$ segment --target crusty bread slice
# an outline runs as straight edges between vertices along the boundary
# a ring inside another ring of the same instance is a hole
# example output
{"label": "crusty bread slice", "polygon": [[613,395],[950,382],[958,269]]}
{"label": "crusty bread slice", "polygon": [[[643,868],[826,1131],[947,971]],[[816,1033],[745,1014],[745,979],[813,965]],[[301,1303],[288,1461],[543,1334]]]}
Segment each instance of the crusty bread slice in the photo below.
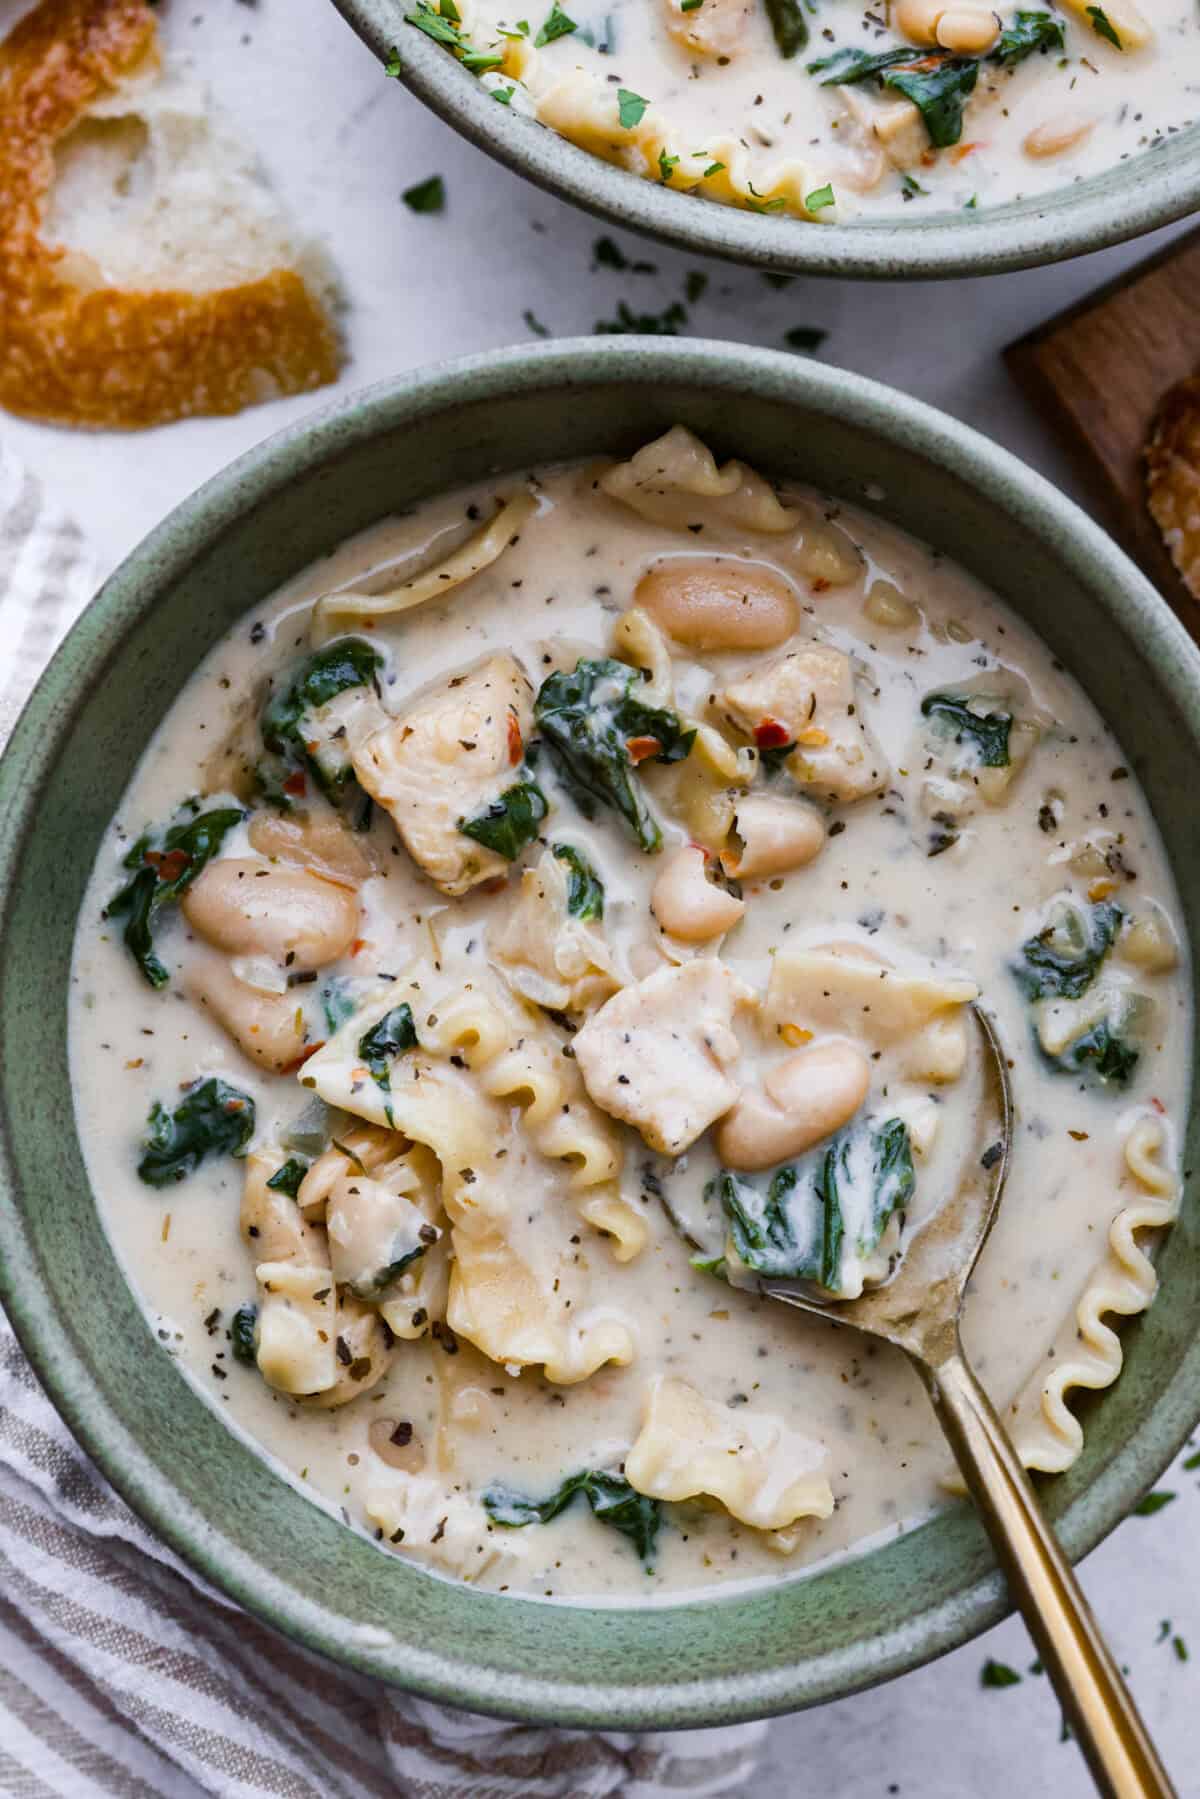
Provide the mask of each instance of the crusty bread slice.
{"label": "crusty bread slice", "polygon": [[251,156],[208,111],[201,95],[162,71],[155,20],[144,0],[41,0],[0,45],[0,407],[43,421],[103,428],[138,428],[190,416],[232,413],[257,402],[318,387],[336,378],[342,361],[333,273],[320,257],[298,245]]}

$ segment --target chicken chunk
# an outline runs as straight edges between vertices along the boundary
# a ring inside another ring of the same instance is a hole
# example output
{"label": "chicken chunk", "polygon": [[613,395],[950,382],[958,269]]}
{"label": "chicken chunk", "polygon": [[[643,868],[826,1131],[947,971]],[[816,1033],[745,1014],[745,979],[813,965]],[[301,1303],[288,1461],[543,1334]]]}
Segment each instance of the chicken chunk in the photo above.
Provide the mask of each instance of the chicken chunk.
{"label": "chicken chunk", "polygon": [[532,689],[515,659],[504,653],[471,670],[446,679],[417,700],[410,710],[370,737],[354,755],[355,772],[364,789],[388,811],[410,855],[443,892],[454,896],[508,870],[509,863],[502,855],[464,833],[460,826],[477,818],[521,779],[525,743],[532,721]]}
{"label": "chicken chunk", "polygon": [[762,747],[783,751],[789,743],[794,746],[782,762],[793,782],[816,798],[836,802],[852,802],[883,789],[890,775],[888,763],[861,715],[849,656],[825,644],[813,644],[785,655],[727,687],[720,698],[728,717]]}
{"label": "chicken chunk", "polygon": [[609,999],[573,1040],[576,1061],[593,1102],[612,1115],[638,1129],[650,1147],[668,1154],[680,1154],[735,1103],[741,1089],[729,1072],[741,1052],[731,1025],[735,1007],[754,998],[752,991],[715,958],[700,958],[680,966],[663,969]]}

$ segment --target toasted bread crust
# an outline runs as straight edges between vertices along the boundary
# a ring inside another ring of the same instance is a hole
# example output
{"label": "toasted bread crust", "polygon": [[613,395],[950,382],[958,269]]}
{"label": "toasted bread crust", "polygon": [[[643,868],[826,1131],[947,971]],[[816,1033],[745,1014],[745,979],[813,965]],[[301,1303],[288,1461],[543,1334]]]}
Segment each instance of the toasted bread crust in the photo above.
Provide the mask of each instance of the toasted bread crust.
{"label": "toasted bread crust", "polygon": [[1147,506],[1161,533],[1172,559],[1191,595],[1200,600],[1200,375],[1175,384],[1162,399],[1144,452]]}
{"label": "toasted bread crust", "polygon": [[43,421],[103,428],[141,428],[195,415],[230,414],[267,399],[315,388],[337,378],[341,358],[337,334],[324,310],[297,273],[284,269],[238,287],[197,294],[168,290],[132,292],[110,287],[83,290],[63,278],[64,251],[45,244],[40,235],[43,209],[54,178],[54,146],[101,96],[157,52],[157,27],[144,0],[43,0],[0,45],[0,407]]}

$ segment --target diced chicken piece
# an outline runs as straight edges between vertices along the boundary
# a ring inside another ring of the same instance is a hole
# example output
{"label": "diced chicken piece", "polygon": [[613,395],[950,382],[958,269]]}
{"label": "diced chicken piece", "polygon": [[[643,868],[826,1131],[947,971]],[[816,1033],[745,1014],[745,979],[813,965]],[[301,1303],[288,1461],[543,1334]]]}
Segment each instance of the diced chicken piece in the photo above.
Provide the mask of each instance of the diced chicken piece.
{"label": "diced chicken piece", "polygon": [[508,870],[506,858],[462,832],[460,824],[478,818],[508,788],[517,783],[532,718],[532,688],[516,661],[505,653],[437,685],[388,726],[372,735],[353,757],[359,782],[388,812],[413,859],[444,893],[455,895]]}
{"label": "diced chicken piece", "polygon": [[702,6],[683,7],[680,0],[665,0],[664,17],[668,32],[689,54],[726,63],[745,48],[754,14],[753,0],[705,0]]}
{"label": "diced chicken piece", "polygon": [[329,1266],[303,1267],[290,1262],[261,1263],[255,1268],[261,1296],[257,1348],[258,1367],[265,1381],[276,1389],[299,1397],[330,1389],[337,1379],[336,1326],[337,1301]]}
{"label": "diced chicken piece", "polygon": [[736,1006],[753,1000],[753,992],[716,959],[703,957],[678,967],[662,969],[609,999],[573,1040],[576,1061],[592,1101],[612,1115],[637,1128],[651,1147],[667,1154],[680,1154],[735,1103],[741,1089],[729,1072],[741,1052],[731,1024]]}
{"label": "diced chicken piece", "polygon": [[517,1534],[494,1527],[481,1506],[465,1494],[447,1491],[444,1480],[396,1471],[388,1477],[382,1476],[366,1491],[365,1514],[381,1532],[383,1542],[469,1581],[476,1580],[486,1573],[515,1565],[527,1550]]}
{"label": "diced chicken piece", "polygon": [[488,933],[492,954],[514,988],[525,998],[554,1011],[583,1010],[606,999],[619,985],[601,923],[571,915],[569,907],[569,873],[567,864],[548,848],[535,865],[524,872],[518,892],[504,921]]}
{"label": "diced chicken piece", "polygon": [[861,715],[849,656],[823,643],[813,645],[788,653],[729,686],[722,695],[722,705],[731,719],[762,747],[782,749],[787,742],[796,745],[783,764],[794,783],[817,798],[850,803],[883,789],[890,775],[888,763]]}

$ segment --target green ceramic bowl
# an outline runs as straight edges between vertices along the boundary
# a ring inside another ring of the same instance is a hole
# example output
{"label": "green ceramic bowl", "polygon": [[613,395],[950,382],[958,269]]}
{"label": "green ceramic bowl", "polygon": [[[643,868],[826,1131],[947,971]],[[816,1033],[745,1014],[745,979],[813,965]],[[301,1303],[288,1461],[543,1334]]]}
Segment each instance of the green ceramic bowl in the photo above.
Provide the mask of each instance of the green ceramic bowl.
{"label": "green ceramic bowl", "polygon": [[699,252],[775,271],[895,280],[989,274],[1050,263],[1127,240],[1200,210],[1200,124],[1174,135],[1154,150],[1056,192],[979,211],[927,213],[911,206],[902,217],[837,227],[760,214],[701,200],[611,166],[539,124],[495,103],[486,89],[446,50],[404,22],[409,0],[333,0],[344,17],[382,60],[399,53],[399,77],[427,105],[473,143],[540,186],[615,224]]}
{"label": "green ceramic bowl", "polygon": [[[169,1544],[230,1596],[316,1650],[427,1695],[483,1711],[576,1725],[667,1727],[755,1717],[831,1698],[918,1665],[999,1619],[1007,1602],[982,1530],[965,1503],[863,1557],[740,1595],[645,1608],[557,1606],[454,1586],[379,1551],[276,1477],[193,1391],[157,1340],[118,1270],[96,1212],[75,1133],[63,1039],[73,922],[101,836],[151,732],[198,661],[245,610],[307,563],[386,514],[461,483],[547,461],[604,452],[624,455],[676,421],[777,475],[811,481],[940,545],[1028,616],[1118,729],[1172,851],[1194,946],[1200,908],[1200,850],[1194,824],[1195,769],[1200,762],[1200,657],[1166,607],[1108,538],[1038,476],[970,430],[892,390],[811,362],[725,344],[628,338],[519,349],[399,378],[320,412],[249,453],[176,510],[117,571],[59,651],[23,716],[0,765],[0,1295],[53,1400],[102,1471]],[[1081,1555],[1117,1523],[1180,1445],[1200,1414],[1200,1215],[1190,1204],[1163,1248],[1161,1299],[1125,1332],[1127,1366],[1117,1386],[1089,1407],[1086,1450],[1072,1473],[1045,1485],[1046,1504],[1071,1554]]]}

